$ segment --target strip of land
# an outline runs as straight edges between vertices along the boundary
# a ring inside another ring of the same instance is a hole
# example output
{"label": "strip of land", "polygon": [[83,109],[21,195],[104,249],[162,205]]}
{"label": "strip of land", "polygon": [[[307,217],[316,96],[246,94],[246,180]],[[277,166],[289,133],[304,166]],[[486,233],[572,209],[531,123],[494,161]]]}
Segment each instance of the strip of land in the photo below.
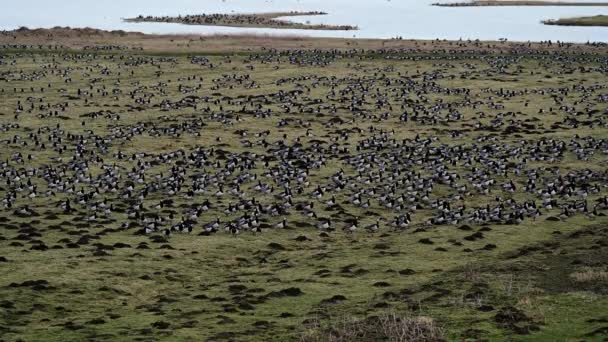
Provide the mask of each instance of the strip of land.
{"label": "strip of land", "polygon": [[587,7],[608,6],[608,2],[577,2],[555,1],[528,0],[524,1],[512,0],[480,0],[478,1],[459,2],[451,3],[434,3],[433,6],[448,7],[472,7],[495,6],[574,6]]}
{"label": "strip of land", "polygon": [[137,23],[146,22],[177,23],[191,25],[216,26],[243,27],[270,28],[283,29],[329,30],[357,30],[357,26],[346,25],[308,24],[276,19],[276,18],[299,16],[310,16],[325,15],[328,13],[317,11],[300,12],[293,11],[291,12],[280,12],[245,14],[203,14],[179,16],[146,16],[140,15],[137,17],[124,19],[124,21]]}
{"label": "strip of land", "polygon": [[32,51],[41,50],[52,51],[65,50],[82,51],[105,51],[109,53],[128,50],[132,53],[164,54],[170,51],[174,54],[209,53],[245,53],[272,49],[289,50],[311,49],[320,50],[342,50],[363,49],[367,51],[398,50],[408,51],[412,53],[444,53],[508,54],[525,52],[537,54],[555,53],[564,54],[589,54],[608,53],[608,43],[594,42],[582,44],[568,43],[497,41],[462,40],[458,41],[438,40],[387,39],[316,38],[292,35],[256,35],[252,34],[230,35],[220,34],[208,35],[186,34],[175,35],[145,34],[138,32],[128,32],[120,30],[108,31],[90,28],[80,28],[58,27],[47,29],[30,29],[23,27],[12,31],[0,31],[0,49],[16,51]]}
{"label": "strip of land", "polygon": [[541,22],[546,25],[574,26],[608,26],[608,15],[598,15],[596,16],[581,17],[567,18],[563,18],[554,20],[552,19]]}

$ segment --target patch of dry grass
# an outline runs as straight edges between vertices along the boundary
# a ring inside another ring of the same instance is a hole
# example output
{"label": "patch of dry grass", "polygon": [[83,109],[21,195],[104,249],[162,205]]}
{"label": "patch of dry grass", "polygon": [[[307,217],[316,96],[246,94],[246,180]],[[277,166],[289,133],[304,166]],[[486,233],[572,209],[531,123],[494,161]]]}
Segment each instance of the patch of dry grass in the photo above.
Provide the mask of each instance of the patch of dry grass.
{"label": "patch of dry grass", "polygon": [[608,26],[608,15],[599,15],[595,16],[580,17],[566,18],[562,18],[554,20],[547,20],[543,21],[543,24],[548,25],[573,26]]}
{"label": "patch of dry grass", "polygon": [[377,317],[362,319],[346,316],[331,322],[329,327],[323,328],[319,322],[316,326],[302,334],[300,340],[303,342],[318,342],[323,341],[338,342],[361,341],[387,341],[391,342],[422,341],[440,341],[444,339],[443,329],[431,318],[426,316],[402,315],[392,312],[385,313]]}
{"label": "patch of dry grass", "polygon": [[584,271],[576,272],[570,275],[578,282],[584,283],[595,282],[604,282],[608,281],[608,272],[599,270],[586,270]]}

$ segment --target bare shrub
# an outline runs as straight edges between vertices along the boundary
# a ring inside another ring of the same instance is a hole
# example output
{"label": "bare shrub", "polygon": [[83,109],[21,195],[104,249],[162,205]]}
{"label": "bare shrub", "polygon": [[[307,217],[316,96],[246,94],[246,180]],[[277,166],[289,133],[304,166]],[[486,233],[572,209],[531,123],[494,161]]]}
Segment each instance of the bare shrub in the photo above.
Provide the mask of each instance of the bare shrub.
{"label": "bare shrub", "polygon": [[380,317],[381,327],[384,334],[388,339],[390,341],[400,342],[405,341],[438,341],[443,339],[443,331],[437,326],[432,318],[424,316],[408,317],[399,316],[393,313]]}
{"label": "bare shrub", "polygon": [[443,341],[443,330],[437,326],[434,320],[430,317],[420,316],[399,315],[394,313],[388,313],[378,317],[371,317],[364,319],[357,319],[353,317],[344,317],[332,322],[328,328],[324,329],[307,330],[301,336],[301,342],[314,342],[327,341],[331,342],[372,341],[407,342],[439,341]]}
{"label": "bare shrub", "polygon": [[476,283],[480,281],[481,279],[481,272],[479,266],[476,265],[471,263],[467,263],[464,267],[463,274],[465,280],[471,282]]}
{"label": "bare shrub", "polygon": [[604,271],[590,270],[586,270],[581,272],[576,272],[571,275],[577,282],[601,282],[608,281],[608,272]]}
{"label": "bare shrub", "polygon": [[505,278],[501,279],[500,287],[505,295],[508,297],[511,297],[513,293],[515,283],[514,278],[512,274],[508,274]]}

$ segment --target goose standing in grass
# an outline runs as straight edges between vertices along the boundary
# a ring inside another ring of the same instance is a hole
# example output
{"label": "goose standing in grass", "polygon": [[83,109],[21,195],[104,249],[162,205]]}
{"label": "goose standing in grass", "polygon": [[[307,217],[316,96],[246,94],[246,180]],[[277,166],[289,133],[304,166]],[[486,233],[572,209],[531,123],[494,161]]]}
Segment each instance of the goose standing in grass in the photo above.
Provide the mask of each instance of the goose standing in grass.
{"label": "goose standing in grass", "polygon": [[287,221],[285,217],[283,217],[282,221],[279,222],[274,226],[278,229],[283,229],[287,228]]}
{"label": "goose standing in grass", "polygon": [[203,230],[207,232],[216,232],[219,230],[220,226],[220,219],[218,216],[214,221],[203,225]]}
{"label": "goose standing in grass", "polygon": [[357,217],[351,222],[346,224],[343,229],[344,232],[351,234],[358,230],[358,219]]}
{"label": "goose standing in grass", "polygon": [[332,226],[332,223],[330,218],[321,218],[317,223],[317,225],[316,225],[318,229],[323,231],[327,231],[331,230]]}
{"label": "goose standing in grass", "polygon": [[376,222],[365,227],[365,230],[370,233],[376,233],[380,228],[380,221],[378,220],[376,220]]}

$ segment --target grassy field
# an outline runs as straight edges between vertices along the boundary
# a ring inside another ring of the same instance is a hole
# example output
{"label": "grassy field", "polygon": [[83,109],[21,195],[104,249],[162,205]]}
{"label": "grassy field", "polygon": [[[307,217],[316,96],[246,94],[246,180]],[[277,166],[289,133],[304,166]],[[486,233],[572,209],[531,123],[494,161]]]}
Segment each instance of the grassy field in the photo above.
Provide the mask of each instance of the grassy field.
{"label": "grassy field", "polygon": [[[20,45],[4,35],[6,50],[0,52],[0,135],[2,167],[0,229],[0,339],[7,341],[158,340],[224,341],[515,340],[546,341],[603,340],[608,330],[608,228],[602,198],[606,195],[607,77],[608,56],[601,50],[575,54],[577,46],[532,46],[468,42],[418,42],[419,50],[382,49],[382,41],[365,51],[344,47],[341,52],[318,50],[273,50],[186,52],[137,51],[136,44],[110,51],[56,50]],[[540,207],[546,193],[522,190],[536,176],[539,191],[571,177],[571,194],[564,190],[550,196],[556,205],[518,223],[505,220],[435,224],[439,201],[468,211],[534,200]],[[222,226],[247,214],[255,213],[261,233],[242,230],[235,237]],[[397,201],[402,193],[419,207],[389,208],[385,197]],[[186,218],[195,222],[191,233],[164,232]],[[309,213],[332,219],[335,230],[321,231]],[[395,229],[392,218],[406,212],[412,216],[409,226]],[[206,235],[204,226],[220,218],[222,229]],[[355,192],[370,200],[369,208],[353,202]],[[357,217],[359,229],[351,233],[341,230]],[[156,232],[143,232],[157,220],[161,222]],[[562,215],[568,205],[578,206],[574,214]],[[428,194],[414,185],[434,184]],[[479,179],[497,181],[477,189]],[[512,180],[518,191],[503,187]],[[452,182],[443,177],[450,174],[459,177]],[[489,45],[503,47],[480,52]],[[275,228],[285,218],[287,227]],[[588,213],[579,206],[588,201]],[[301,209],[313,201],[313,210]],[[378,222],[378,229],[363,229]]]}
{"label": "grassy field", "polygon": [[596,16],[582,17],[568,18],[564,18],[553,20],[549,20],[543,21],[544,24],[549,25],[574,26],[608,26],[608,15],[598,15]]}

